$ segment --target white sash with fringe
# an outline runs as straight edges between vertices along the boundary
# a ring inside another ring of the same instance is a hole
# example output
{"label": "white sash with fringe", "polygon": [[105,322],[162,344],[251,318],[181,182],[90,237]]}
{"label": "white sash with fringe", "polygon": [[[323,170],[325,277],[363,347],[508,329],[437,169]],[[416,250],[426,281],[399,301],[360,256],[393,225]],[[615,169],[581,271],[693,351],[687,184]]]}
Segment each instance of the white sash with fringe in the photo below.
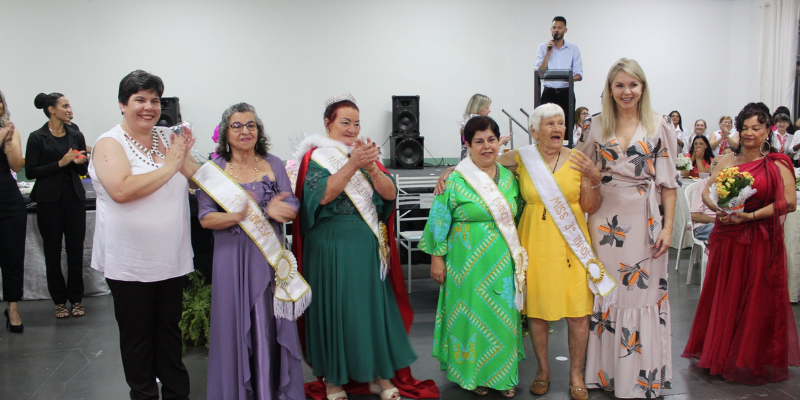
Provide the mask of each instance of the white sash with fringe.
{"label": "white sash with fringe", "polygon": [[246,191],[217,165],[213,162],[206,162],[191,178],[228,213],[240,210],[245,204],[249,203],[249,212],[247,217],[238,223],[241,229],[251,238],[275,272],[274,312],[277,317],[293,320],[299,317],[311,302],[311,290],[309,285],[298,272],[296,260],[293,254],[284,248],[277,234],[272,227],[268,219],[259,206]]}
{"label": "white sash with fringe", "polygon": [[[374,189],[364,175],[358,170],[350,179],[343,190],[353,203],[379,242],[380,270],[380,276],[382,280],[386,277],[390,261],[387,249],[388,241],[386,226],[379,220],[376,208],[372,201]],[[320,147],[313,150],[311,159],[334,175],[348,162],[347,154],[337,147]]]}
{"label": "white sash with fringe", "polygon": [[[501,234],[509,247],[514,263],[515,302],[517,309],[521,311],[524,305],[526,286],[526,276],[528,260],[528,254],[520,242],[515,223],[514,215],[508,202],[498,187],[490,177],[475,165],[471,158],[467,157],[458,164],[455,169],[463,176],[465,180],[484,202],[488,208]],[[498,167],[497,174],[501,173]]]}
{"label": "white sash with fringe", "polygon": [[595,254],[588,240],[581,229],[577,219],[552,173],[546,164],[536,144],[532,144],[519,149],[519,155],[528,173],[527,175],[534,185],[553,221],[571,250],[586,271],[588,288],[596,295],[604,297],[605,302],[611,303],[615,302],[613,294],[617,284],[608,273]]}

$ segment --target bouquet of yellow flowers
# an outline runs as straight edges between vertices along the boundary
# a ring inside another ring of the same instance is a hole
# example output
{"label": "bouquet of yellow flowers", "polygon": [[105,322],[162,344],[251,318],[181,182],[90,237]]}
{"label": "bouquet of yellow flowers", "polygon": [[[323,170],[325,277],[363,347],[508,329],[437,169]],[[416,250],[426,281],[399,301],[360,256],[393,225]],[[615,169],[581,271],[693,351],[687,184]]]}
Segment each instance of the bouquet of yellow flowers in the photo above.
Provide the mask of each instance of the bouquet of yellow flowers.
{"label": "bouquet of yellow flowers", "polygon": [[716,180],[710,187],[710,197],[717,205],[721,209],[727,213],[732,214],[743,210],[745,201],[758,191],[752,187],[754,179],[749,172],[740,172],[737,166],[724,169],[717,175]]}

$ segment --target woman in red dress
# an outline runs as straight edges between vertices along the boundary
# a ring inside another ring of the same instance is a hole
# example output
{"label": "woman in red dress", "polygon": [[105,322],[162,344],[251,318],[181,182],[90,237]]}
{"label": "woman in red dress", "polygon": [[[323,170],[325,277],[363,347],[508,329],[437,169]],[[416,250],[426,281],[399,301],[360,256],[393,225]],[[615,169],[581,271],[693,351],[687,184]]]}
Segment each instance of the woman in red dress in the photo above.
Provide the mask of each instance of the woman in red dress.
{"label": "woman in red dress", "polygon": [[[800,366],[800,348],[798,344],[798,334],[788,296],[786,258],[782,224],[787,213],[795,211],[796,199],[794,171],[789,158],[770,147],[773,123],[768,108],[762,103],[749,103],[736,117],[736,126],[740,134],[740,143],[733,154],[721,156],[703,193],[703,200],[708,207],[717,212],[717,219],[708,244],[709,254],[707,272],[688,343],[682,356],[688,358],[698,358],[698,367],[709,368],[711,374],[747,384],[756,385],[788,379],[788,365]],[[713,203],[708,195],[710,185],[719,171],[737,165],[741,172],[748,171],[755,179],[753,186],[757,191],[745,204],[744,211],[728,216]]]}

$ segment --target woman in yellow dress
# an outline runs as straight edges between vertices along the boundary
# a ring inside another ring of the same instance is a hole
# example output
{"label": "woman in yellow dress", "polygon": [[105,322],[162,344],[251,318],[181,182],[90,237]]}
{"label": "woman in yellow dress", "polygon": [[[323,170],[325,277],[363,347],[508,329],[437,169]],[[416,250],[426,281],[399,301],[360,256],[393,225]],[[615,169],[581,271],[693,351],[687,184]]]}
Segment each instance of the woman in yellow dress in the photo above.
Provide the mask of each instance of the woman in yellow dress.
{"label": "woman in yellow dress", "polygon": [[[533,177],[542,172],[551,174],[561,193],[549,193],[545,198],[552,202],[562,194],[587,242],[589,235],[584,213],[593,213],[599,206],[602,197],[599,189],[601,177],[600,172],[582,152],[563,147],[565,127],[563,110],[556,104],[547,104],[536,107],[529,120],[531,134],[537,143],[505,154],[497,161],[515,171],[519,177],[520,191],[526,203],[518,228],[521,242],[529,254],[526,310],[534,349],[538,363],[538,370],[530,389],[533,394],[541,395],[549,390],[550,370],[548,358],[548,322],[566,318],[568,329],[568,341],[570,357],[570,394],[573,399],[584,399],[588,397],[585,387],[582,371],[588,338],[589,322],[594,297],[587,284],[587,272],[566,241],[564,231],[570,227],[558,224],[564,221],[561,212],[554,220],[541,198]],[[527,158],[528,151],[538,152],[540,159]],[[541,168],[545,167],[549,170],[534,172],[536,167]]]}

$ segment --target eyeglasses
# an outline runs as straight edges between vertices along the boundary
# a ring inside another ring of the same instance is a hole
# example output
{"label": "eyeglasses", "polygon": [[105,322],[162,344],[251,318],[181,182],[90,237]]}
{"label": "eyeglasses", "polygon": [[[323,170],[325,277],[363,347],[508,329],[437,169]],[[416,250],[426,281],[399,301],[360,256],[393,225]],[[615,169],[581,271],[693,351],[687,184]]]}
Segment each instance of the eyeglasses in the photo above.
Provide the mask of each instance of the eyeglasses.
{"label": "eyeglasses", "polygon": [[245,127],[250,131],[255,131],[257,130],[257,126],[256,122],[250,121],[249,123],[243,124],[239,122],[235,122],[230,125],[231,130],[235,132],[239,132],[243,130]]}

